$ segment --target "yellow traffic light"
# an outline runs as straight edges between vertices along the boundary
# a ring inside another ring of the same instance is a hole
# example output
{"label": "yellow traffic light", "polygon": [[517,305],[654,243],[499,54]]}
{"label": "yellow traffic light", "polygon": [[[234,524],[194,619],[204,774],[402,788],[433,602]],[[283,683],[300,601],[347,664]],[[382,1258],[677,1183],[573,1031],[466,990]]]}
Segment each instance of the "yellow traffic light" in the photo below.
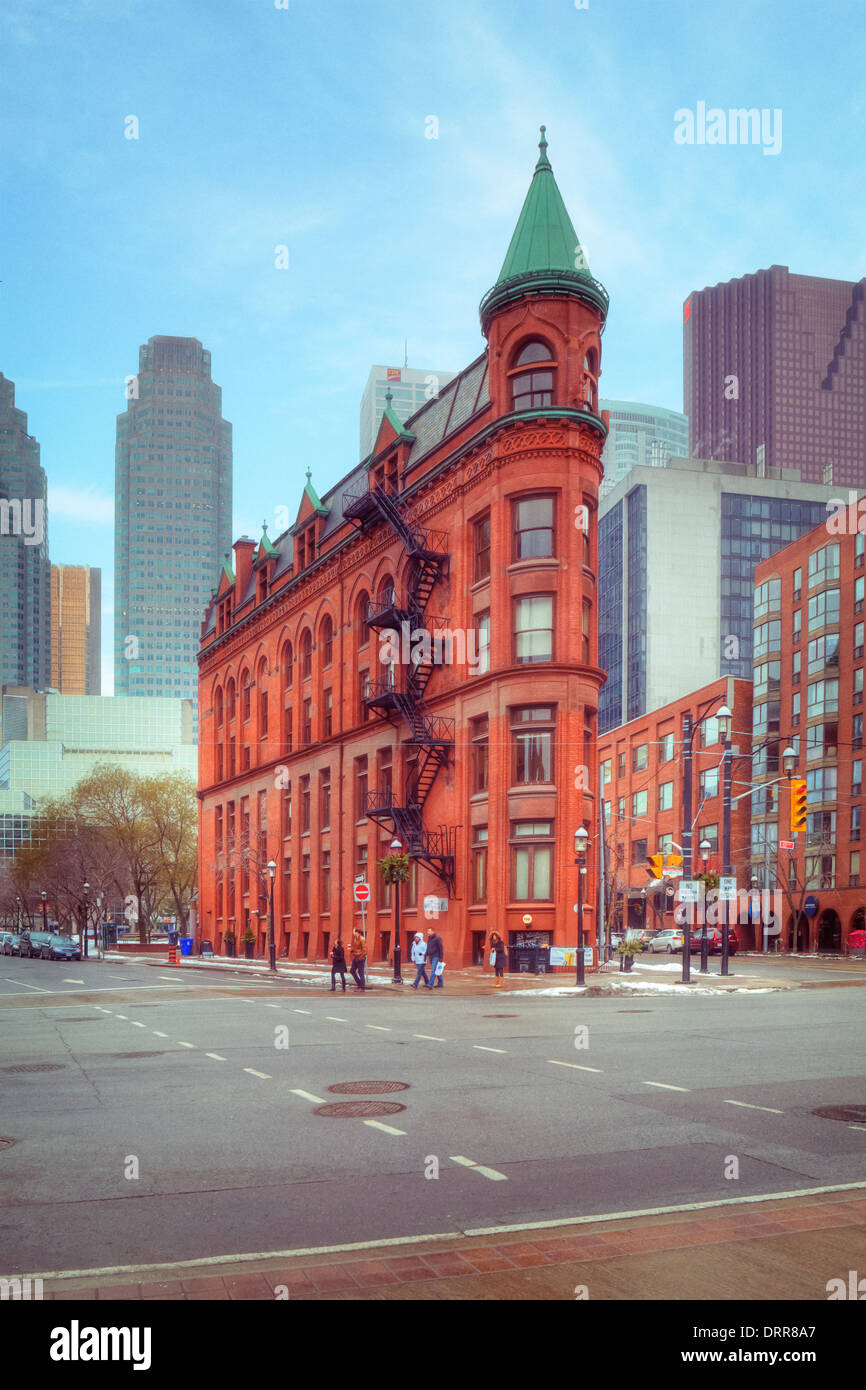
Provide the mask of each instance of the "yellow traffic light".
{"label": "yellow traffic light", "polygon": [[646,867],[649,874],[655,879],[660,879],[662,876],[664,857],[661,853],[649,857]]}
{"label": "yellow traffic light", "polygon": [[682,866],[683,860],[682,856],[669,854],[666,858],[665,863],[665,867],[668,869],[680,868]]}
{"label": "yellow traffic light", "polygon": [[793,779],[790,784],[790,832],[795,833],[805,830],[807,821],[807,784],[805,779]]}

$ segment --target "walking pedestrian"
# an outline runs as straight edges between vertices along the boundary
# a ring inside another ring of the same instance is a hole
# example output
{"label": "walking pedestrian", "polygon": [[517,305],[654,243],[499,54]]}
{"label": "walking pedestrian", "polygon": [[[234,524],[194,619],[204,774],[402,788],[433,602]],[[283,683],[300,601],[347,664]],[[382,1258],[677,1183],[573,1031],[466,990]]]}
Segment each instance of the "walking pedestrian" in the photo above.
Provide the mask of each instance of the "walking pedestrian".
{"label": "walking pedestrian", "polygon": [[425,968],[427,953],[427,946],[421,933],[417,932],[414,937],[410,954],[411,960],[417,967],[416,978],[412,985],[412,989],[417,989],[422,978],[425,986],[429,987]]}
{"label": "walking pedestrian", "polygon": [[367,951],[365,939],[360,929],[356,928],[353,933],[351,948],[352,961],[350,971],[358,989],[362,992],[366,991],[365,976],[365,966]]}
{"label": "walking pedestrian", "polygon": [[504,986],[504,972],[507,958],[505,944],[500,934],[494,931],[490,937],[491,961],[494,967],[495,972],[494,989]]}
{"label": "walking pedestrian", "polygon": [[428,931],[427,948],[427,959],[430,964],[430,982],[426,988],[443,988],[442,972],[437,968],[442,964],[444,970],[444,950],[442,939],[431,927]]}
{"label": "walking pedestrian", "polygon": [[336,986],[336,974],[340,974],[342,982],[342,990],[346,993],[346,964],[345,949],[341,940],[337,940],[331,951],[331,992],[335,992]]}

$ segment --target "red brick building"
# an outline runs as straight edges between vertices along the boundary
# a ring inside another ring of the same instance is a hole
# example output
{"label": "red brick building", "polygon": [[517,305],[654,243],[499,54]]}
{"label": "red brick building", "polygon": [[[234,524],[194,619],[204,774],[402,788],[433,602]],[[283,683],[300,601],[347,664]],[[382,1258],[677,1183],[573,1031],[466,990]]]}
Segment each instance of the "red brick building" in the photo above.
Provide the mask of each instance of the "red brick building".
{"label": "red brick building", "polygon": [[275,862],[274,904],[278,954],[319,960],[359,920],[351,884],[362,875],[373,888],[367,924],[370,959],[386,959],[393,948],[394,900],[375,867],[396,835],[411,856],[411,877],[401,890],[403,948],[436,911],[450,965],[482,961],[487,930],[501,930],[520,968],[534,964],[534,950],[576,941],[574,833],[584,823],[593,836],[586,890],[586,940],[595,940],[594,803],[588,769],[594,768],[599,671],[596,640],[597,500],[606,427],[597,403],[607,294],[590,273],[552,173],[543,132],[540,158],[499,278],[480,306],[486,350],[408,422],[385,410],[373,454],[320,499],[307,474],[296,522],[279,539],[238,540],[207,613],[200,648],[200,931],[219,951],[227,933],[252,927],[261,951],[265,941],[268,860]]}
{"label": "red brick building", "polygon": [[[683,841],[683,781],[684,763],[683,714],[688,711],[696,728],[692,744],[692,872],[723,873],[723,748],[714,714],[724,704],[731,710],[732,796],[731,831],[731,866],[739,884],[748,889],[750,878],[750,797],[740,795],[749,784],[753,689],[748,681],[725,676],[693,693],[614,729],[598,742],[599,783],[604,807],[608,919],[622,923],[626,905],[629,926],[673,927],[674,896],[648,887],[647,859],[656,853],[678,854]],[[698,848],[705,839],[711,846],[705,866]],[[752,944],[749,928],[738,927],[744,947]]]}
{"label": "red brick building", "polygon": [[[866,926],[866,887],[861,870],[861,825],[863,802],[864,607],[866,603],[864,536],[856,528],[866,523],[855,502],[755,568],[755,611],[754,742],[775,735],[766,764],[756,760],[754,780],[763,785],[781,774],[777,749],[791,743],[799,757],[793,775],[807,782],[807,821],[804,833],[791,834],[787,784],[753,800],[753,872],[785,890],[784,945],[794,946],[794,920],[799,920],[799,950],[846,951],[851,932]],[[784,841],[796,843],[793,851],[778,847]]]}

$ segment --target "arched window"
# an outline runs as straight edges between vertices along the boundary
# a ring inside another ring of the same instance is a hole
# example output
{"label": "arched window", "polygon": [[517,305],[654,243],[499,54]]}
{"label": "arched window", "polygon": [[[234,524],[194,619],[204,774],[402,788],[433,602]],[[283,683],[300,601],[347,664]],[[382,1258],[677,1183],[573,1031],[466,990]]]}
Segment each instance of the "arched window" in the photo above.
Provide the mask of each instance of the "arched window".
{"label": "arched window", "polygon": [[226,718],[229,725],[233,724],[236,716],[236,701],[235,684],[233,678],[228,683],[226,695]]}
{"label": "arched window", "polygon": [[323,669],[327,669],[332,665],[333,657],[333,624],[330,616],[326,615],[322,623],[320,635],[320,643],[322,650],[322,665]]}
{"label": "arched window", "polygon": [[293,652],[291,642],[287,642],[283,645],[281,660],[281,667],[283,675],[283,685],[286,690],[291,689],[293,682]]}
{"label": "arched window", "polygon": [[595,348],[589,348],[584,358],[584,400],[587,407],[597,414],[598,404],[598,355]]}
{"label": "arched window", "polygon": [[370,596],[366,591],[362,591],[357,600],[356,615],[356,623],[358,634],[358,645],[360,649],[367,646],[369,642],[369,629],[367,625],[367,620],[370,602]]}
{"label": "arched window", "polygon": [[222,688],[218,687],[215,693],[214,703],[215,709],[215,722],[218,727],[222,726],[224,717],[224,702]]}
{"label": "arched window", "polygon": [[304,632],[301,642],[301,679],[305,680],[310,678],[312,674],[312,632],[308,629]]}
{"label": "arched window", "polygon": [[269,675],[269,669],[267,660],[264,656],[260,661],[257,674],[258,710],[258,729],[259,739],[267,738],[269,717],[267,679]]}
{"label": "arched window", "polygon": [[244,672],[240,681],[241,707],[241,718],[243,722],[249,721],[251,714],[251,688],[249,672]]}
{"label": "arched window", "polygon": [[515,356],[510,374],[513,411],[521,411],[553,405],[555,369],[554,359],[548,346],[540,340],[533,340],[523,345]]}

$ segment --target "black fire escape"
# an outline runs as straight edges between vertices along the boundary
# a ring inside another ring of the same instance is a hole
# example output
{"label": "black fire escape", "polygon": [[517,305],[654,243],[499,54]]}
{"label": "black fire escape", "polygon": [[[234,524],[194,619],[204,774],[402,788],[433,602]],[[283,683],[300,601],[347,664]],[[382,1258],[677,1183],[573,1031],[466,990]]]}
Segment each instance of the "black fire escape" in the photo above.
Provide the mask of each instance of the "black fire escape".
{"label": "black fire escape", "polygon": [[401,607],[393,590],[370,602],[366,622],[371,631],[392,633],[398,652],[410,658],[387,665],[388,677],[370,681],[364,705],[386,720],[403,719],[410,732],[403,745],[417,750],[402,799],[389,787],[367,792],[367,815],[376,823],[395,832],[412,858],[428,865],[452,895],[455,891],[456,828],[440,825],[434,830],[424,828],[423,808],[439,772],[452,758],[455,740],[455,720],[433,715],[423,698],[435,665],[434,632],[448,626],[446,621],[427,616],[426,607],[436,583],[446,574],[449,559],[447,533],[421,527],[407,520],[392,494],[379,484],[345,496],[344,516],[363,528],[378,520],[384,521],[400,539],[409,558],[406,605]]}

